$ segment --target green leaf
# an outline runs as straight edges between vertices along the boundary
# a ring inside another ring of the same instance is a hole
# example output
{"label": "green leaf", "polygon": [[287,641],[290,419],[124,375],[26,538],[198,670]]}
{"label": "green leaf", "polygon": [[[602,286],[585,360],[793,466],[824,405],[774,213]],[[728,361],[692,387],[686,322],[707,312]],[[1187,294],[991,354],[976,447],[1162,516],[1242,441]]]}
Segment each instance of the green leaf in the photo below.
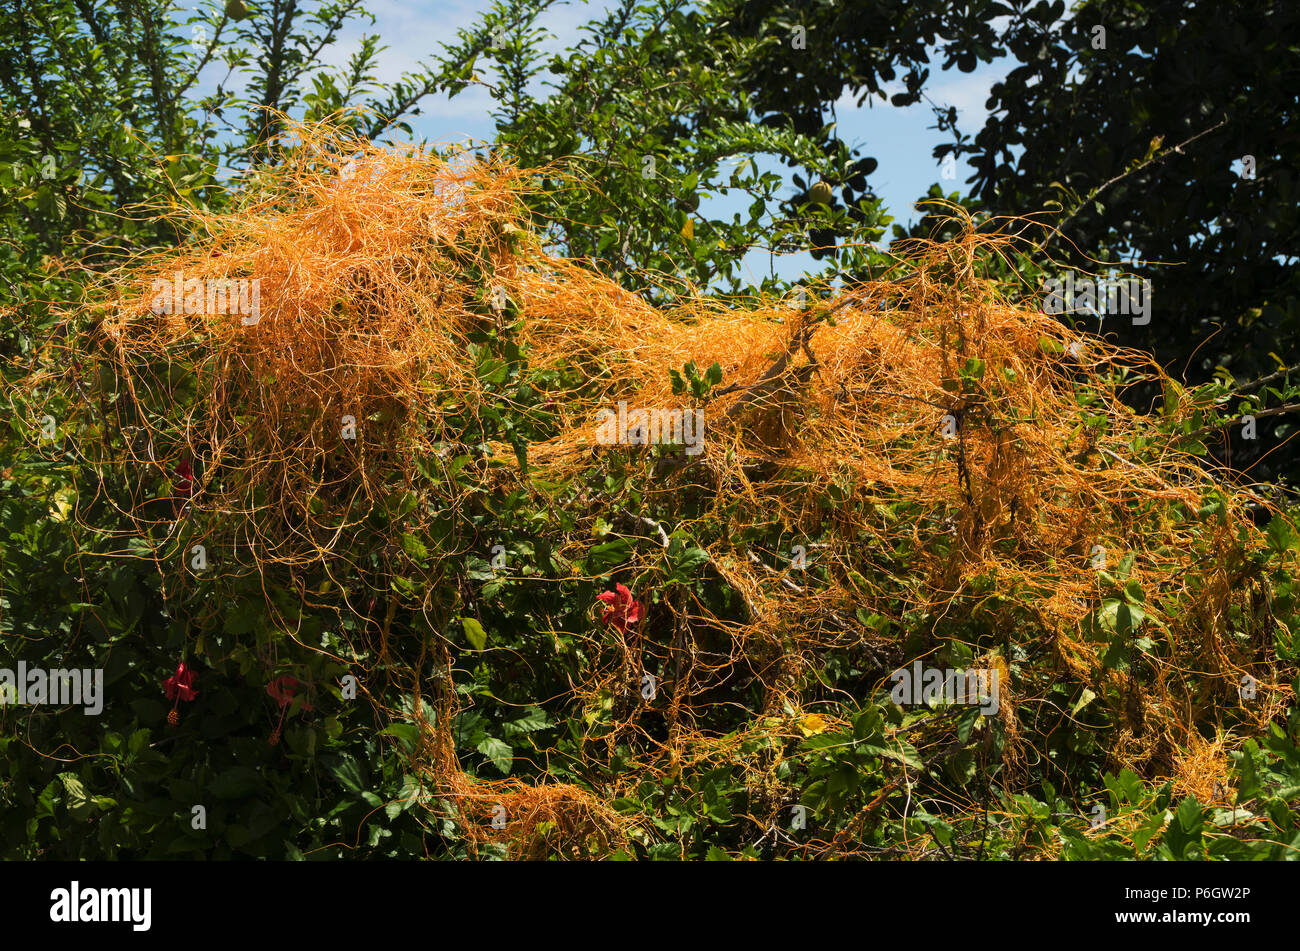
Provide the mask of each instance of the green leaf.
{"label": "green leaf", "polygon": [[588,568],[595,571],[608,567],[612,567],[624,564],[631,556],[631,546],[627,539],[620,539],[594,546],[589,552],[586,560]]}
{"label": "green leaf", "polygon": [[70,813],[75,820],[82,820],[89,818],[96,810],[95,804],[90,801],[80,780],[73,773],[63,773],[58,775],[63,784],[66,795],[65,802]]}
{"label": "green leaf", "polygon": [[1274,515],[1266,527],[1265,531],[1269,547],[1276,552],[1280,554],[1290,550],[1300,548],[1300,535],[1293,524],[1281,515]]}
{"label": "green leaf", "polygon": [[687,581],[700,566],[710,561],[710,555],[706,550],[696,547],[689,547],[684,549],[672,558],[672,579],[680,581]]}
{"label": "green leaf", "polygon": [[1200,519],[1208,519],[1213,516],[1217,516],[1221,525],[1227,525],[1227,505],[1225,497],[1217,490],[1212,490],[1206,497],[1206,502],[1198,509],[1197,514]]}
{"label": "green leaf", "polygon": [[1143,789],[1141,778],[1135,773],[1127,769],[1123,769],[1118,776],[1108,773],[1104,777],[1104,783],[1113,796],[1113,805],[1118,806],[1127,802],[1137,802],[1141,798]]}
{"label": "green leaf", "polygon": [[401,538],[401,547],[409,556],[418,561],[424,561],[428,556],[428,549],[420,539],[414,535],[409,533],[404,533]]}
{"label": "green leaf", "polygon": [[1118,635],[1112,640],[1102,658],[1102,665],[1107,668],[1111,668],[1119,670],[1127,670],[1130,665],[1127,639],[1122,635]]}
{"label": "green leaf", "polygon": [[343,757],[338,765],[331,768],[331,773],[345,789],[354,792],[363,792],[365,785],[365,781],[358,763],[349,757]]}
{"label": "green leaf", "polygon": [[1080,697],[1073,706],[1071,710],[1071,715],[1075,716],[1096,698],[1096,693],[1089,688],[1085,687],[1081,693]]}
{"label": "green leaf", "polygon": [[1258,796],[1260,789],[1259,779],[1255,766],[1253,754],[1257,751],[1258,747],[1254,740],[1247,740],[1243,745],[1243,749],[1236,754],[1237,802],[1244,803]]}
{"label": "green leaf", "polygon": [[1104,640],[1118,632],[1119,623],[1118,616],[1119,610],[1123,602],[1118,599],[1111,598],[1103,601],[1101,606],[1090,618],[1088,634],[1092,640]]}
{"label": "green leaf", "polygon": [[477,745],[477,749],[487,757],[499,771],[506,775],[510,774],[513,763],[513,749],[501,740],[493,737],[487,737]]}
{"label": "green leaf", "polygon": [[386,501],[385,508],[390,518],[397,520],[403,518],[415,509],[418,503],[418,497],[414,491],[394,492]]}
{"label": "green leaf", "polygon": [[540,708],[532,707],[523,716],[505,724],[505,729],[508,735],[516,735],[548,728],[554,724]]}
{"label": "green leaf", "polygon": [[459,619],[467,639],[476,650],[484,650],[487,638],[487,634],[480,622],[473,618],[463,617]]}
{"label": "green leaf", "polygon": [[1131,636],[1143,622],[1146,616],[1144,609],[1136,605],[1120,602],[1116,612],[1116,620],[1118,631],[1125,636]]}
{"label": "green leaf", "polygon": [[895,741],[895,748],[887,749],[882,753],[884,757],[895,760],[916,769],[923,768],[924,764],[915,747],[905,741]]}
{"label": "green leaf", "polygon": [[1202,807],[1195,796],[1188,795],[1180,804],[1175,814],[1176,820],[1181,828],[1190,835],[1198,835],[1203,824]]}
{"label": "green leaf", "polygon": [[854,719],[853,735],[856,741],[878,740],[882,737],[884,728],[884,718],[881,709],[874,704],[863,709]]}
{"label": "green leaf", "polygon": [[1051,355],[1060,354],[1064,352],[1064,345],[1055,339],[1044,336],[1040,336],[1038,344],[1040,349],[1043,353]]}
{"label": "green leaf", "polygon": [[404,743],[408,749],[414,749],[418,743],[419,737],[419,729],[412,723],[392,723],[392,724],[380,731],[380,735],[394,736]]}

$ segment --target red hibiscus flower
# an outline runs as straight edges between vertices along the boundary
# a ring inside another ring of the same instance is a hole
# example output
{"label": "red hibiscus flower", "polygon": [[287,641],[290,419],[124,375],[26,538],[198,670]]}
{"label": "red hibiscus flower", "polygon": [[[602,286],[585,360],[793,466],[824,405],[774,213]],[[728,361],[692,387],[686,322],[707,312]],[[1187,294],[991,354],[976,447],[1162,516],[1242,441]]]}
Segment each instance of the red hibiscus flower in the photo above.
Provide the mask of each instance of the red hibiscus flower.
{"label": "red hibiscus flower", "polygon": [[601,620],[613,626],[624,634],[643,617],[643,606],[634,599],[629,589],[625,585],[618,583],[614,592],[603,592],[596,597],[606,605],[602,613]]}
{"label": "red hibiscus flower", "polygon": [[177,496],[187,498],[193,495],[194,490],[193,471],[189,459],[182,459],[176,466],[174,470],[175,479],[173,485],[174,492]]}
{"label": "red hibiscus flower", "polygon": [[194,689],[195,675],[183,662],[178,664],[175,674],[164,681],[163,685],[166,698],[174,700],[173,708],[169,713],[167,719],[170,725],[176,725],[179,720],[178,705],[181,700],[192,701],[197,697],[198,690]]}
{"label": "red hibiscus flower", "polygon": [[[278,744],[282,732],[284,719],[300,685],[296,678],[289,675],[282,675],[269,683],[266,688],[266,692],[277,702],[281,709],[280,718],[268,740],[269,745],[273,747]],[[301,709],[312,712],[313,707],[304,701]]]}
{"label": "red hibiscus flower", "polygon": [[179,663],[175,675],[166,679],[163,684],[165,693],[168,699],[192,701],[196,698],[198,691],[194,689],[195,673],[183,663]]}
{"label": "red hibiscus flower", "polygon": [[[294,700],[299,683],[295,678],[289,675],[283,675],[270,682],[267,686],[266,691],[277,703],[281,708],[285,707]],[[304,702],[301,708],[308,711],[314,710],[312,706]]]}

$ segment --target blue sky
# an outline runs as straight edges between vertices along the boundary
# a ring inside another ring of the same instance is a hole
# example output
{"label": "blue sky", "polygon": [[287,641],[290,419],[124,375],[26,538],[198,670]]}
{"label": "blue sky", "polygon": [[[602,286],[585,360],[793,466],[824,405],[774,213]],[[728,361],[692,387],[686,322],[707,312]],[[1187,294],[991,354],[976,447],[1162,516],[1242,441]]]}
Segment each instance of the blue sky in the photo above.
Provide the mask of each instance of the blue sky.
{"label": "blue sky", "polygon": [[[931,155],[934,147],[949,138],[934,129],[934,114],[926,102],[899,109],[878,98],[860,107],[848,94],[835,105],[840,135],[846,142],[878,160],[879,165],[868,181],[896,222],[906,224],[919,216],[912,206],[940,177],[940,167]],[[358,47],[363,33],[378,34],[385,48],[379,58],[377,79],[390,82],[430,61],[444,43],[454,43],[458,29],[473,27],[490,4],[484,0],[447,0],[435,3],[371,0],[367,5],[376,23],[352,23],[324,57],[327,63],[341,67]],[[421,102],[421,115],[409,118],[415,137],[439,143],[492,140],[492,99],[482,86],[471,86],[454,98],[432,96]],[[955,70],[933,73],[927,93],[936,104],[956,106],[961,130],[971,136],[984,124],[989,89],[1015,65],[1005,57],[965,75]],[[552,34],[543,45],[547,53],[562,51],[580,38],[580,28],[608,7],[606,0],[572,0],[554,5],[541,16],[537,24]],[[797,255],[777,263],[776,272],[789,277],[820,267],[806,255]],[[703,206],[702,213],[729,217],[749,202],[717,198]],[[959,162],[956,180],[941,182],[946,191],[965,191],[969,168]],[[766,254],[756,254],[749,266],[766,271],[770,263]],[[538,75],[534,95],[546,95],[545,73]],[[765,167],[788,175],[789,170],[773,162]],[[888,94],[902,90],[901,81],[885,88]]]}
{"label": "blue sky", "polygon": [[[860,107],[847,95],[835,106],[841,135],[850,145],[858,146],[881,163],[869,182],[899,221],[916,217],[909,206],[941,178],[931,150],[948,138],[934,129],[934,115],[926,103],[898,109],[881,100]],[[413,70],[442,43],[454,41],[457,29],[471,27],[490,4],[481,0],[452,0],[431,4],[373,0],[367,5],[377,21],[365,31],[379,34],[387,48],[381,56],[381,79],[395,79],[405,70]],[[416,135],[440,142],[492,138],[491,99],[482,87],[471,87],[455,98],[431,97],[423,103],[423,112],[411,122]],[[1004,58],[966,75],[955,70],[934,74],[927,94],[938,104],[956,106],[963,131],[971,135],[981,127],[987,114],[984,105],[990,89],[1014,64]],[[538,24],[554,35],[546,44],[547,52],[558,52],[579,39],[579,28],[606,8],[607,3],[575,1],[554,6],[543,14]],[[355,47],[362,30],[354,29],[329,59],[342,64]],[[943,182],[947,190],[955,190],[970,172],[959,164],[957,182]],[[901,81],[885,91],[892,93],[902,89]]]}

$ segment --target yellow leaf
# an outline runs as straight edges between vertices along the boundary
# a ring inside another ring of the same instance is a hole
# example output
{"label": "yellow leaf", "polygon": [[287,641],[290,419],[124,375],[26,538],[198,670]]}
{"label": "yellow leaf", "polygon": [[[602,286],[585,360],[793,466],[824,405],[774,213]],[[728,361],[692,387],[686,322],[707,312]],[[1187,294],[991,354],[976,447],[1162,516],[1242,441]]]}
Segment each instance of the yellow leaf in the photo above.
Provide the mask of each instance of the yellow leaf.
{"label": "yellow leaf", "polygon": [[66,521],[72,510],[75,496],[74,490],[70,488],[64,488],[54,493],[50,507],[50,514],[53,521]]}
{"label": "yellow leaf", "polygon": [[816,714],[811,714],[800,717],[799,727],[806,737],[824,732],[828,729],[830,724],[822,717]]}
{"label": "yellow leaf", "polygon": [[681,231],[682,236],[689,240],[693,240],[694,236],[694,226],[692,218],[688,217]]}

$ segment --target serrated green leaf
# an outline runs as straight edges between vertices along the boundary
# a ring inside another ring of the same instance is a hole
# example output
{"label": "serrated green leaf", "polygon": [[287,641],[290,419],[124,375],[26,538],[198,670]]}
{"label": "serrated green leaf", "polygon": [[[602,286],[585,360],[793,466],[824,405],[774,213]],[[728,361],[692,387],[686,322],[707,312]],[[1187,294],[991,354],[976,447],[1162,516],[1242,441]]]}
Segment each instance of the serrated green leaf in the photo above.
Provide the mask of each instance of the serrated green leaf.
{"label": "serrated green leaf", "polygon": [[487,737],[478,744],[476,748],[487,757],[499,771],[506,775],[510,774],[513,763],[513,748],[495,737]]}

